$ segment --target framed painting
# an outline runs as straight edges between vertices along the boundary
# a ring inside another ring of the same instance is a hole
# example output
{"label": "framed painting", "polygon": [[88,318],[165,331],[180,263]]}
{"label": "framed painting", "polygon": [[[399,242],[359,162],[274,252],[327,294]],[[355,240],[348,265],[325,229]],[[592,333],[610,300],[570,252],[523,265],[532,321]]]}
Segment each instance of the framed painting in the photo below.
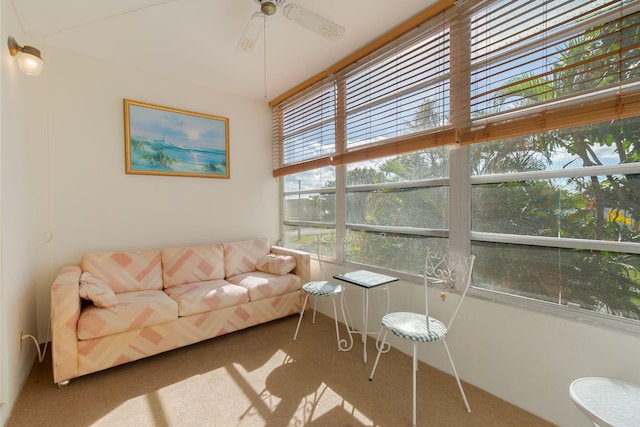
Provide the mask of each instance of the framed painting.
{"label": "framed painting", "polygon": [[225,118],[134,101],[125,99],[124,104],[125,126],[125,158],[127,174],[162,175],[229,179],[230,175],[229,164],[229,120]]}

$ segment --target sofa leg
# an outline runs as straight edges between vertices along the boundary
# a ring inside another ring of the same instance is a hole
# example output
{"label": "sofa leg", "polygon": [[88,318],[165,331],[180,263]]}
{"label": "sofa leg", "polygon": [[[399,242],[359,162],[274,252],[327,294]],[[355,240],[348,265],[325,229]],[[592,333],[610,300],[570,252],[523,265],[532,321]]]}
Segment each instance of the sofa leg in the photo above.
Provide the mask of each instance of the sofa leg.
{"label": "sofa leg", "polygon": [[69,385],[71,381],[72,380],[65,380],[58,383],[57,384],[58,388],[62,389]]}

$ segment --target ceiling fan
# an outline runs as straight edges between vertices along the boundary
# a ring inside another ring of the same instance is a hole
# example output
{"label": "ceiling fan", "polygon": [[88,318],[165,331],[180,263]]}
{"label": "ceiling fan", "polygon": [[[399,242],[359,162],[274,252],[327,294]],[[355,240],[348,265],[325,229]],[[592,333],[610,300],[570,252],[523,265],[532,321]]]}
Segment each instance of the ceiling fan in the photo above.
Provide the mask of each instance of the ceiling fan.
{"label": "ceiling fan", "polygon": [[252,15],[237,45],[237,49],[241,51],[248,52],[252,50],[264,28],[266,17],[275,14],[278,7],[281,7],[284,16],[308,29],[313,31],[329,39],[334,40],[339,38],[344,34],[345,28],[300,6],[293,4],[289,4],[285,5],[286,0],[255,0],[256,3],[260,4],[260,12],[257,12]]}

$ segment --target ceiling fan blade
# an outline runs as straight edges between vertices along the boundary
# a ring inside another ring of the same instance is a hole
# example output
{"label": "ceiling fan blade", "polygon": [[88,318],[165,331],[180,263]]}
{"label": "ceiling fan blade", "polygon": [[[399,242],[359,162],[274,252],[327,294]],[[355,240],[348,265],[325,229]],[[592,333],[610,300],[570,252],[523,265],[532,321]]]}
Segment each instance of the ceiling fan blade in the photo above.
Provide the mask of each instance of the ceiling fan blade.
{"label": "ceiling fan blade", "polygon": [[304,8],[293,4],[289,4],[283,7],[283,14],[289,19],[329,39],[334,40],[339,38],[344,34],[345,28]]}
{"label": "ceiling fan blade", "polygon": [[262,12],[256,12],[251,17],[245,28],[245,29],[235,49],[245,52],[248,52],[252,50],[263,31],[266,17]]}

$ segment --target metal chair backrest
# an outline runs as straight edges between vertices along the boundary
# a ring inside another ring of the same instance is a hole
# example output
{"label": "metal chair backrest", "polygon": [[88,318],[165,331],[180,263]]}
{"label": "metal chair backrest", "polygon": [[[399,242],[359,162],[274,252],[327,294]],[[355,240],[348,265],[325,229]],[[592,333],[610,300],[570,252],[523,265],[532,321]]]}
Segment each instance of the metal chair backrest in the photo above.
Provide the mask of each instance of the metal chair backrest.
{"label": "metal chair backrest", "polygon": [[429,310],[428,285],[430,283],[439,285],[449,289],[460,289],[461,295],[454,311],[446,325],[448,330],[453,323],[471,283],[471,277],[475,255],[463,256],[443,253],[428,249],[426,253],[425,271],[424,276],[425,298],[425,313],[428,326]]}

